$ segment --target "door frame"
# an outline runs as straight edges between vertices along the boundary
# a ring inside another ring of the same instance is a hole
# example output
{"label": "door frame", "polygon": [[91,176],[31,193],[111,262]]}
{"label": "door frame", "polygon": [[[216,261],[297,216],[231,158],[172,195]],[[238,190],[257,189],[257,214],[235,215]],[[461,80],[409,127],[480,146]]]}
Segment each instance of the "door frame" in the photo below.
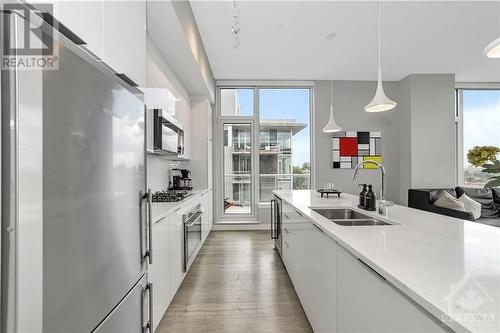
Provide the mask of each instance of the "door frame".
{"label": "door frame", "polygon": [[[260,117],[260,109],[259,90],[264,89],[305,89],[309,90],[310,161],[311,168],[310,173],[310,188],[315,187],[315,165],[314,161],[315,153],[315,125],[314,81],[253,81],[231,80],[221,80],[216,82],[216,92],[215,115],[213,123],[214,129],[214,185],[214,199],[213,197],[215,224],[221,225],[230,225],[259,224],[265,221],[259,221],[259,211],[262,205],[259,201],[259,177],[260,173],[259,166],[260,131],[258,134]],[[253,182],[252,191],[253,193],[252,214],[229,215],[224,215],[223,206],[224,187],[222,186],[224,179],[224,172],[223,168],[218,167],[223,159],[223,131],[224,123],[252,123],[252,178]],[[223,88],[230,89],[253,89],[253,116],[221,116],[220,93]]]}

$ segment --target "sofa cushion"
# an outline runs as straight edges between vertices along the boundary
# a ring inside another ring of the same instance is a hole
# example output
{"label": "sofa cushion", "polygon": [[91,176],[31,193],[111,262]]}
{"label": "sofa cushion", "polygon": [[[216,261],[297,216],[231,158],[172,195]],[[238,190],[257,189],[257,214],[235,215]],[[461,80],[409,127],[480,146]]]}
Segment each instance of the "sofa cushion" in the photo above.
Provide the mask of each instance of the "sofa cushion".
{"label": "sofa cushion", "polygon": [[500,227],[500,219],[496,218],[481,218],[475,221],[478,223],[479,223],[487,225],[496,227]]}
{"label": "sofa cushion", "polygon": [[495,187],[497,188],[492,188],[493,198],[494,201],[496,205],[498,211],[499,210],[500,212],[500,187]]}
{"label": "sofa cushion", "polygon": [[472,214],[476,220],[480,218],[481,214],[481,209],[482,207],[480,203],[474,200],[469,197],[465,193],[457,199],[464,204],[467,212],[473,213]]}
{"label": "sofa cushion", "polygon": [[472,199],[480,203],[481,205],[481,218],[496,218],[500,217],[499,211],[493,200],[493,194],[492,189],[486,188],[477,188],[461,187],[457,187],[456,190],[458,197],[462,196],[464,193]]}
{"label": "sofa cushion", "polygon": [[464,203],[460,201],[446,191],[441,191],[441,193],[437,200],[434,203],[435,206],[451,209],[461,211],[466,211],[466,207]]}
{"label": "sofa cushion", "polygon": [[431,189],[433,190],[428,190],[429,194],[429,198],[431,203],[434,203],[440,196],[442,192],[446,192],[456,198],[457,198],[457,195],[455,189]]}

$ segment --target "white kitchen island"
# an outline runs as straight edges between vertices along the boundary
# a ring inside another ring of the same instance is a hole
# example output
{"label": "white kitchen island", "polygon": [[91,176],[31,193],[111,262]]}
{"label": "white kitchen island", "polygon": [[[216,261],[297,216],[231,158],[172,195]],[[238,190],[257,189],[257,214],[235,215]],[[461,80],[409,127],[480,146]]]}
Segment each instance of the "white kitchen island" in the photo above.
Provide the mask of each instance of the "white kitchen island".
{"label": "white kitchen island", "polygon": [[[396,205],[388,208],[387,217],[357,209],[358,196],[344,194],[340,197],[321,198],[315,191],[302,190],[297,191],[274,191],[275,195],[282,199],[282,257],[303,306],[315,332],[500,332],[500,229],[482,224],[457,219]],[[392,224],[379,226],[341,226],[317,213],[310,208],[349,208]]]}

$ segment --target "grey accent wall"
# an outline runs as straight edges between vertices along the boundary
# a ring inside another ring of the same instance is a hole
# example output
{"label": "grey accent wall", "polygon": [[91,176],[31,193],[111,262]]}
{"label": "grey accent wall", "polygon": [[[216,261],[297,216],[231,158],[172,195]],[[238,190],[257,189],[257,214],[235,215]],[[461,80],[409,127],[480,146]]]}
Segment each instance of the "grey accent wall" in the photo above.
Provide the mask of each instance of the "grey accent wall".
{"label": "grey accent wall", "polygon": [[[382,131],[382,155],[387,174],[386,198],[400,204],[407,205],[407,192],[409,188],[442,187],[453,187],[455,183],[456,166],[455,159],[455,133],[454,114],[455,110],[454,95],[455,79],[453,74],[428,75],[424,74],[412,74],[398,82],[383,82],[387,95],[397,101],[398,105],[394,110],[380,113],[366,113],[363,107],[372,99],[375,88],[375,82],[361,81],[334,81],[334,113],[337,123],[345,129],[355,131]],[[352,181],[353,169],[332,169],[332,147],[331,134],[322,133],[322,129],[328,121],[330,100],[330,81],[315,81],[314,92],[315,159],[313,167],[315,168],[315,189],[328,182],[333,182],[345,192],[355,194],[359,192],[358,183],[371,183],[379,190],[380,177],[378,170],[362,170],[356,182]]]}
{"label": "grey accent wall", "polygon": [[[335,81],[333,86],[334,92],[333,104],[335,120],[342,128],[352,131],[382,131],[382,151],[383,161],[387,174],[387,180],[386,197],[392,200],[399,201],[399,157],[397,108],[392,111],[381,113],[368,113],[364,111],[364,107],[374,95],[376,83],[367,81]],[[321,187],[328,182],[334,182],[337,187],[348,193],[356,194],[360,191],[357,184],[364,183],[372,184],[379,190],[380,175],[378,170],[361,170],[356,181],[352,181],[353,169],[333,169],[332,164],[333,159],[332,152],[332,135],[322,132],[322,128],[326,125],[329,117],[330,99],[330,81],[315,81],[314,92],[315,159],[314,163],[315,173],[315,188]],[[384,87],[388,96],[397,100],[397,83],[391,82],[385,82]]]}
{"label": "grey accent wall", "polygon": [[[403,118],[400,128],[400,144],[401,160],[406,164],[401,167],[404,171],[400,186],[400,197],[402,201],[407,202],[407,188],[444,188],[456,186],[456,143],[455,120],[455,78],[453,74],[430,75],[426,74],[412,74],[401,81],[399,95],[400,100],[407,104],[399,116]],[[410,157],[407,156],[406,151],[410,151]]]}

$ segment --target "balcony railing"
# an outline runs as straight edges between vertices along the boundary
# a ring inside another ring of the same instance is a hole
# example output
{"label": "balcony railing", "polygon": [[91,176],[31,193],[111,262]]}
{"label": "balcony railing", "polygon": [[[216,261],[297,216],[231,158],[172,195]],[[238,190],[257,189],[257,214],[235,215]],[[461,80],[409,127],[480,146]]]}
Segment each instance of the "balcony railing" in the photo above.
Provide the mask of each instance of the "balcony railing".
{"label": "balcony railing", "polygon": [[[260,196],[260,202],[269,202],[273,197],[272,190],[289,190],[310,189],[310,174],[259,174]],[[251,205],[252,198],[251,191],[251,185],[252,177],[250,172],[244,172],[246,173],[224,174],[225,186],[225,198],[229,199],[237,206],[242,207]],[[247,184],[249,185],[233,187],[233,184]]]}

